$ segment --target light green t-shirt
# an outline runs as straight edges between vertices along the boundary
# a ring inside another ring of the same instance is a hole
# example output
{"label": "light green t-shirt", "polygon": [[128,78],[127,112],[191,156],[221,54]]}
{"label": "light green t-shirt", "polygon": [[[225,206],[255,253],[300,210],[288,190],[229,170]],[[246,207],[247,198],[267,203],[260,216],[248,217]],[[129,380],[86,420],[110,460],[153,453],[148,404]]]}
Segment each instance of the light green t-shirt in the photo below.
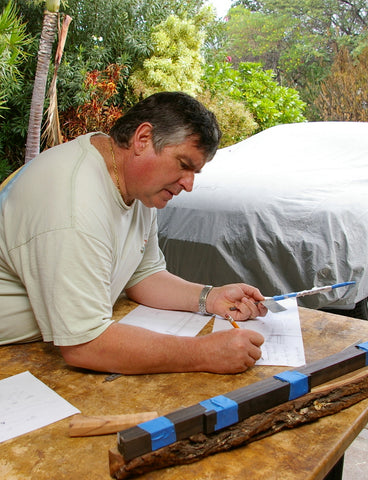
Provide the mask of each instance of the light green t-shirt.
{"label": "light green t-shirt", "polygon": [[102,156],[90,143],[91,134],[87,134],[43,153],[25,166],[0,194],[0,344],[29,341],[42,337],[44,341],[53,341],[55,345],[73,345],[87,342],[97,337],[111,324],[112,306],[124,288],[132,286],[148,276],[166,268],[165,261],[158,245],[156,210],[147,208],[140,201],[135,201],[132,206],[126,206],[111,179]]}

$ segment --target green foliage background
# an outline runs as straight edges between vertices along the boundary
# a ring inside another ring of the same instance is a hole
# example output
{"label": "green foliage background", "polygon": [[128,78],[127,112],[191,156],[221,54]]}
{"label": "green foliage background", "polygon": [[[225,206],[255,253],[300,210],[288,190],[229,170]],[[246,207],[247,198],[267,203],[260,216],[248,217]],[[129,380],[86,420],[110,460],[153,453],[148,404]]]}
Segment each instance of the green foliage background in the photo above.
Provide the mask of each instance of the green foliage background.
{"label": "green foliage background", "polygon": [[[102,72],[114,63],[121,66],[116,92],[106,100],[105,108],[119,108],[122,113],[140,98],[158,90],[182,90],[196,96],[217,114],[224,134],[221,146],[229,145],[271,126],[284,123],[335,118],[338,114],[326,107],[326,99],[334,97],[334,105],[351,105],[342,98],[348,92],[333,92],[334,79],[348,71],[350,95],[363,89],[363,100],[367,89],[362,80],[362,73],[367,66],[367,1],[319,0],[235,0],[226,20],[216,20],[214,13],[204,0],[169,0],[165,2],[154,0],[66,0],[59,11],[72,17],[61,66],[58,73],[58,103],[61,114],[77,112],[81,107],[92,102],[94,93],[85,85],[87,75],[94,71]],[[0,179],[23,163],[24,148],[27,132],[29,110],[37,59],[37,53],[43,18],[43,3],[29,0],[11,0],[17,16],[11,21],[15,40],[11,56],[5,46],[9,35],[0,29],[0,54],[0,75]],[[0,13],[7,7],[9,0],[0,0]],[[347,53],[343,64],[339,55],[343,48]],[[359,112],[359,101],[354,104],[354,112]],[[358,63],[361,68],[352,68]]]}

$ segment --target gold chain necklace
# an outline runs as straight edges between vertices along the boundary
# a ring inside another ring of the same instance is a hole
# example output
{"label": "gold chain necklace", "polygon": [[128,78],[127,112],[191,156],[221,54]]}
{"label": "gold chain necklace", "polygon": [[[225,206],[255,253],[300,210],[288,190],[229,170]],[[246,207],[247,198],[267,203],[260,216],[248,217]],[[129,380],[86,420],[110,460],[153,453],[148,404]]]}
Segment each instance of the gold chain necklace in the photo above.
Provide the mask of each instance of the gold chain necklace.
{"label": "gold chain necklace", "polygon": [[113,169],[117,187],[121,195],[121,192],[119,179],[117,167],[116,163],[115,156],[113,148],[113,142],[111,137],[109,137],[110,143],[110,148],[111,152]]}

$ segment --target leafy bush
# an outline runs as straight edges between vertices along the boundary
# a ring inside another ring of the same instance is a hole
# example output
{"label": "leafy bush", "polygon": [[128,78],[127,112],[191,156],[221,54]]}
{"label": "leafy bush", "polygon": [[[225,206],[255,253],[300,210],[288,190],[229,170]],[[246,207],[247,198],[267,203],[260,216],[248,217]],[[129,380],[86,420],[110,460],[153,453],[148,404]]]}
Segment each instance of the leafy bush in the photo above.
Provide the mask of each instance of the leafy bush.
{"label": "leafy bush", "polygon": [[293,89],[279,86],[275,80],[275,74],[270,70],[264,71],[260,63],[244,62],[239,64],[239,68],[237,71],[228,61],[207,66],[204,75],[204,82],[212,93],[222,93],[236,100],[243,102],[245,106],[253,116],[258,125],[257,132],[275,125],[289,123],[306,121],[303,115],[305,103],[301,100],[297,91]]}
{"label": "leafy bush", "polygon": [[160,91],[182,91],[195,96],[200,90],[200,81],[202,74],[202,66],[203,60],[200,52],[205,38],[193,20],[181,19],[177,16],[171,15],[154,29],[151,35],[151,40],[153,48],[153,54],[143,62],[143,66],[135,71],[129,80],[137,97],[145,97]]}
{"label": "leafy bush", "polygon": [[4,180],[10,173],[18,167],[13,154],[18,145],[14,145],[13,148],[9,147],[9,139],[17,133],[18,128],[17,124],[8,125],[6,119],[7,115],[13,105],[9,102],[14,100],[17,94],[21,91],[22,75],[20,67],[25,60],[27,56],[25,49],[30,42],[30,40],[26,33],[25,25],[19,19],[14,4],[11,0],[4,8],[0,15],[0,119],[0,182]]}
{"label": "leafy bush", "polygon": [[208,90],[198,96],[197,99],[203,103],[206,107],[216,115],[218,122],[223,134],[221,139],[220,148],[223,148],[234,144],[246,139],[254,133],[258,126],[252,115],[241,101],[237,101],[222,93],[218,93],[213,95]]}
{"label": "leafy bush", "polygon": [[297,91],[293,89],[281,86],[274,81],[275,75],[272,70],[263,70],[261,64],[257,63],[246,62],[239,65],[239,72],[241,79],[241,86],[240,84],[241,95],[250,111],[252,112],[261,131],[274,125],[305,121],[303,114],[305,103],[301,100]]}
{"label": "leafy bush", "polygon": [[315,107],[317,108],[322,120],[327,121],[368,121],[368,91],[367,80],[368,58],[368,46],[360,51],[356,58],[351,55],[347,48],[340,49],[331,68],[331,72],[324,81],[320,84],[320,93],[315,102]]}

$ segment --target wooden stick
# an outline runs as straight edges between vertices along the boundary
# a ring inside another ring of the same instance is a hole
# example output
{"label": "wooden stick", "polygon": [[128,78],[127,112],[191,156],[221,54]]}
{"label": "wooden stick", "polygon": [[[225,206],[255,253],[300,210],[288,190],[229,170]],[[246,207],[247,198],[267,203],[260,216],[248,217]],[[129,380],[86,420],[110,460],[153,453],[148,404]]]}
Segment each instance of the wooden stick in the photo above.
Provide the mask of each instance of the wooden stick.
{"label": "wooden stick", "polygon": [[121,430],[129,428],[137,424],[151,420],[158,417],[157,412],[140,412],[142,413],[115,415],[93,416],[87,416],[80,414],[74,416],[71,421],[69,427],[69,435],[72,437],[101,435],[106,434],[115,433]]}
{"label": "wooden stick", "polygon": [[118,432],[118,449],[127,462],[136,457],[140,457],[148,453],[195,434],[203,433],[207,435],[281,404],[310,392],[310,389],[368,365],[368,342],[351,346],[341,352],[311,363],[292,371],[285,371],[280,374],[213,398],[199,404],[175,412],[159,419],[152,420],[148,428],[138,425]]}
{"label": "wooden stick", "polygon": [[366,369],[351,378],[318,388],[317,390],[256,415],[220,431],[207,435],[203,433],[193,435],[189,438],[174,443],[126,462],[117,449],[113,449],[109,451],[110,474],[115,479],[122,480],[137,475],[141,475],[147,472],[176,465],[193,463],[210,455],[248,444],[254,441],[264,438],[287,428],[293,428],[299,425],[312,422],[322,417],[336,413],[368,397],[368,373]]}

